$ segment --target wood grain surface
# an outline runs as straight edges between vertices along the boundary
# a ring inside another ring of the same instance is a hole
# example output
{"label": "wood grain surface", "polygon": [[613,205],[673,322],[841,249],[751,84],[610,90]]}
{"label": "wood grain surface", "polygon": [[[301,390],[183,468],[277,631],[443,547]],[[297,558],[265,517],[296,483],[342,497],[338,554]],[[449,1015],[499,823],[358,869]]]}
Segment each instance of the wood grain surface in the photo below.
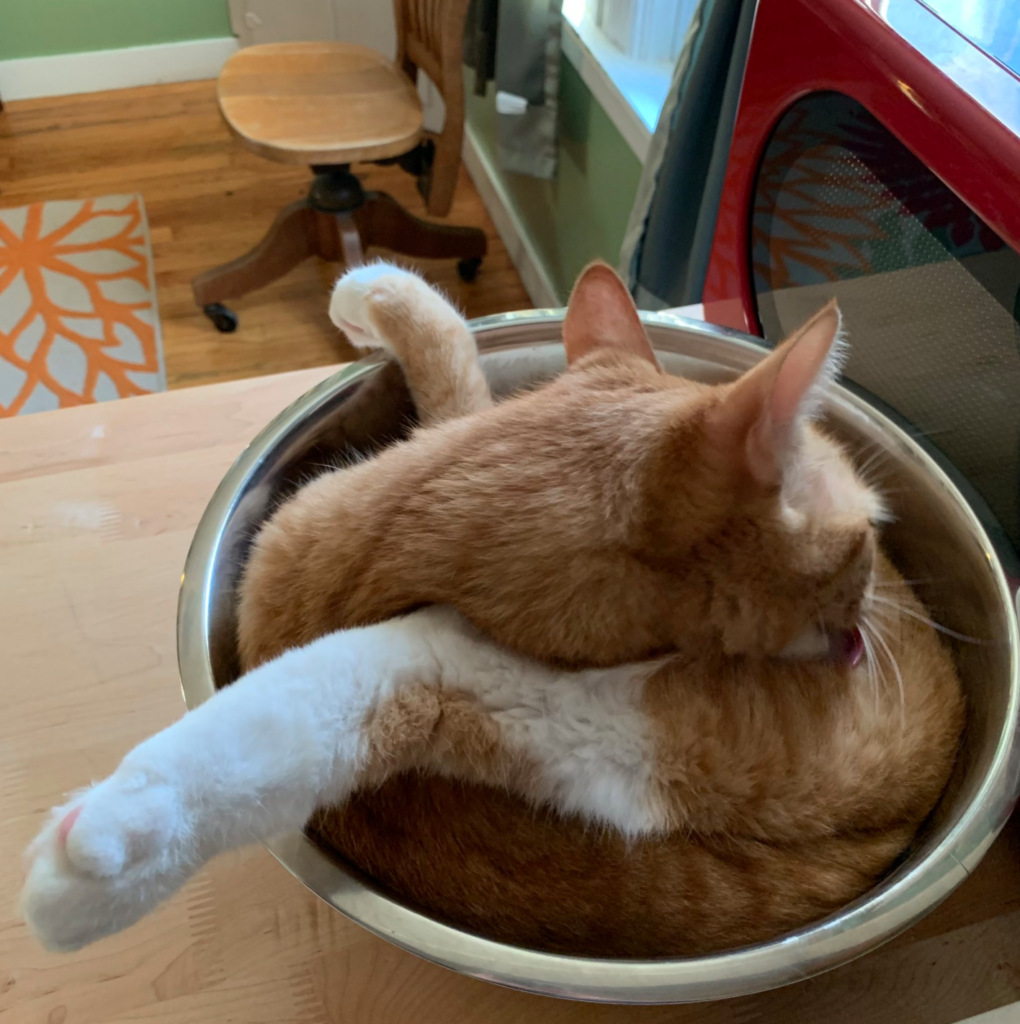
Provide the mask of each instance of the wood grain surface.
{"label": "wood grain surface", "polygon": [[690,1022],[700,1024],[946,1024],[1020,999],[1020,829],[1015,818],[974,874],[944,905],[894,943],[828,975],[759,996],[701,1006],[632,1008],[575,1004],[515,993],[450,973],[374,938],[314,898],[260,847],[217,859],[167,904],[132,929],[72,956],[49,955],[35,944],[16,914],[21,851],[65,792],[110,772],[129,747],[184,713],[175,660],[175,607],[182,566],[195,525],[216,484],[243,447],[272,416],[331,371],[317,369],[0,421],[0,1021],[15,1024],[213,1024],[462,1024],[592,1024]]}
{"label": "wood grain surface", "polygon": [[376,51],[356,44],[335,42],[287,42],[247,47],[235,53],[224,66],[218,80],[219,99],[226,120],[242,144],[260,155],[282,162],[306,164],[342,164],[399,156],[416,146],[422,129],[422,107],[413,83],[395,64]]}
{"label": "wood grain surface", "polygon": [[[307,168],[270,162],[244,149],[228,129],[218,109],[215,81],[197,81],[99,93],[10,102],[0,117],[0,206],[6,207],[53,199],[80,199],[120,193],[142,193],[149,217],[168,380],[171,388],[338,363],[355,355],[327,317],[329,290],[339,271],[338,264],[311,259],[267,287],[230,304],[241,317],[236,334],[220,335],[194,303],[190,282],[197,273],[241,256],[262,238],[281,208],[306,196],[311,176]],[[488,236],[488,255],[474,283],[460,281],[453,260],[412,261],[471,317],[532,307],[530,300],[469,176],[462,168],[447,223],[482,226]],[[366,189],[388,192],[414,215],[426,216],[414,179],[395,166],[360,165],[355,168]]]}

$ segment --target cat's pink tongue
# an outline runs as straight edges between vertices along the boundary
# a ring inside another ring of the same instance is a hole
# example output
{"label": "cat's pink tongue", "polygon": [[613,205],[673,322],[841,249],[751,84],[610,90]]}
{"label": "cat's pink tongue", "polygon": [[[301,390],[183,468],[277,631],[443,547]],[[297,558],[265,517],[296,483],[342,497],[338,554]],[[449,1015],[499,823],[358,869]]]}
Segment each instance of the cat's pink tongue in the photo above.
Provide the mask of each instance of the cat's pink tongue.
{"label": "cat's pink tongue", "polygon": [[852,629],[832,631],[828,633],[830,658],[840,664],[855,668],[860,664],[864,654],[864,643],[863,636],[858,626]]}

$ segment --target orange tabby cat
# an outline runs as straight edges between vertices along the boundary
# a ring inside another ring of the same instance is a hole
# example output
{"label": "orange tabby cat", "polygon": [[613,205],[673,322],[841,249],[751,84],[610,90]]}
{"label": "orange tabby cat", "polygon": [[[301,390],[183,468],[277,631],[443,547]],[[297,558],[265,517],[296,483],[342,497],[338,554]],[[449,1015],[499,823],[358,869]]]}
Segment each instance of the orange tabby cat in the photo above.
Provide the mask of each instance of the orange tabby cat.
{"label": "orange tabby cat", "polygon": [[[667,745],[685,753],[663,772],[683,789],[685,831],[630,840],[576,817],[552,814],[503,791],[437,775],[405,774],[358,793],[344,807],[320,813],[313,825],[322,841],[412,904],[498,939],[562,952],[641,957],[698,953],[770,937],[830,913],[871,886],[900,855],[945,785],[962,727],[962,700],[954,668],[934,632],[909,616],[924,610],[875,546],[882,501],[856,477],[846,455],[810,426],[838,360],[838,313],[830,306],[736,385],[708,387],[660,373],[629,296],[610,269],[596,264],[578,281],[563,330],[571,371],[550,385],[492,409],[468,330],[443,301],[409,274],[362,274],[359,288],[338,286],[331,314],[357,344],[385,346],[401,362],[427,431],[369,465],[323,477],[281,510],[259,537],[242,589],[241,638],[245,667],[337,627],[376,621],[424,603],[450,603],[507,646],[558,665],[607,665],[678,648],[682,653],[652,687]],[[861,669],[829,660],[770,659],[817,621],[830,632],[856,626],[867,611],[878,634]],[[869,597],[878,585],[908,610],[879,619]]]}
{"label": "orange tabby cat", "polygon": [[590,267],[577,284],[564,325],[569,371],[543,387],[493,406],[467,326],[437,294],[407,272],[377,264],[348,272],[334,290],[330,314],[356,341],[385,346],[399,358],[426,428],[367,462],[323,475],[282,504],[255,539],[239,594],[239,643],[245,676],[127,755],[112,775],[55,812],[32,846],[22,905],[32,930],[52,949],[73,949],[132,924],[219,852],[304,825],[318,805],[345,808],[319,817],[320,834],[403,897],[443,917],[509,941],[566,951],[627,957],[693,953],[760,939],[810,921],[861,893],[901,854],[947,782],[962,725],[963,701],[952,662],[876,541],[885,509],[845,456],[812,422],[838,366],[838,311],[831,305],[736,383],[712,387],[661,374],[626,290],[608,267]]}

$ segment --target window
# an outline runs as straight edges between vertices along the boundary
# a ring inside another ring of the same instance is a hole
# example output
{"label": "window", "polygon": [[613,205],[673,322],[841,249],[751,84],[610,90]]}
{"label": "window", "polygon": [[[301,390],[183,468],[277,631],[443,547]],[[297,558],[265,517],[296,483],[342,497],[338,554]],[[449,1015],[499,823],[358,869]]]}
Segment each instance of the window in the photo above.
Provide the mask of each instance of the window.
{"label": "window", "polygon": [[672,79],[674,68],[699,0],[563,0],[564,31],[563,51],[640,160],[644,160]]}
{"label": "window", "polygon": [[687,30],[698,0],[592,0],[594,23],[608,40],[628,58],[647,63],[675,62],[680,53]]}

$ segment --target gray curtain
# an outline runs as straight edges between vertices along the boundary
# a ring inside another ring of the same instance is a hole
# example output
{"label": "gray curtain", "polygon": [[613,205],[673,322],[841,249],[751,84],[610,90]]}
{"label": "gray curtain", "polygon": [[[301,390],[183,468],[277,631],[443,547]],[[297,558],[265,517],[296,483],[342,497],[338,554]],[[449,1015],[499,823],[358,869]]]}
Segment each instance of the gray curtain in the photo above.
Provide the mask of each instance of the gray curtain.
{"label": "gray curtain", "polygon": [[561,21],[561,0],[474,0],[470,9],[465,37],[465,61],[475,72],[475,92],[482,96],[490,80],[495,83],[497,103],[497,157],[505,170],[543,178],[555,178],[557,166],[558,101]]}
{"label": "gray curtain", "polygon": [[702,0],[693,17],[650,148],[622,247],[621,270],[640,308],[657,309],[700,302],[703,289],[756,4],[754,0]]}

